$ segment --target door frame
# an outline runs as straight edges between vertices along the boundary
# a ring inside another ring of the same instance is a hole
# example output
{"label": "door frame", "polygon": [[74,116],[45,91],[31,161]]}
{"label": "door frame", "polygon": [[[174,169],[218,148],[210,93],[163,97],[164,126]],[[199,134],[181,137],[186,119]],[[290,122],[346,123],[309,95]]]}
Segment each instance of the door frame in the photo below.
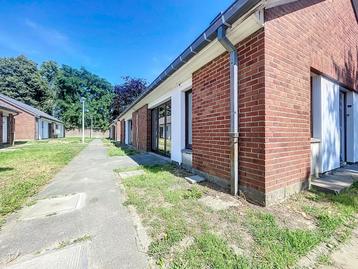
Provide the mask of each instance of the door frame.
{"label": "door frame", "polygon": [[[340,151],[340,162],[344,164],[347,160],[347,110],[346,106],[347,102],[347,95],[345,91],[340,90],[339,93],[339,113],[340,141],[340,146],[341,150]],[[341,128],[341,122],[343,118],[343,125]],[[341,108],[341,104],[342,106],[342,111]],[[343,138],[342,140],[342,136],[343,134]],[[343,141],[343,146],[342,144]],[[343,153],[342,151],[343,148]]]}
{"label": "door frame", "polygon": [[[2,119],[2,141],[0,141],[4,144],[5,144],[9,143],[8,139],[9,125],[9,117],[7,116],[3,116]],[[6,125],[6,129],[5,127]]]}
{"label": "door frame", "polygon": [[[167,157],[171,157],[171,147],[169,153],[167,153],[167,134],[166,127],[168,126],[167,117],[168,106],[171,106],[171,100],[169,100],[151,109],[151,115],[152,119],[151,124],[151,137],[152,135],[151,144],[151,150],[156,153]],[[163,128],[164,136],[164,151],[160,150],[159,149],[160,129],[159,118],[159,107],[163,107],[162,106],[164,107],[164,124]],[[156,123],[156,128],[153,128],[153,114],[156,113],[156,119],[155,117]],[[155,137],[156,143],[157,148],[154,147],[153,142],[154,137]],[[172,116],[171,114],[170,117]]]}

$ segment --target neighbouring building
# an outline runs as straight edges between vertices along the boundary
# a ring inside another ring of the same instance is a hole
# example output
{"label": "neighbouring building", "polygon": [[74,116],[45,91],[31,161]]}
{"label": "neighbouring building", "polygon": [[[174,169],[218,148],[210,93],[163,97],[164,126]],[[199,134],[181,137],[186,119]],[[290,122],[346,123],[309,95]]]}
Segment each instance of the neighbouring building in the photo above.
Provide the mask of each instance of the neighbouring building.
{"label": "neighbouring building", "polygon": [[4,105],[21,112],[16,118],[15,124],[16,134],[16,140],[39,140],[53,138],[61,138],[65,136],[65,131],[63,123],[59,120],[52,116],[33,107],[18,101],[2,94],[0,94],[0,106]]}
{"label": "neighbouring building", "polygon": [[20,112],[5,104],[0,104],[0,144],[7,144],[12,145],[14,144],[15,136],[15,116],[17,116]]}
{"label": "neighbouring building", "polygon": [[241,191],[249,200],[265,205],[273,204],[307,187],[311,176],[327,172],[348,163],[358,162],[358,0],[266,0],[237,0],[226,11],[217,16],[203,33],[180,55],[169,65],[138,99],[133,102],[117,119],[120,126],[120,140],[142,151],[152,151],[166,156],[217,183],[230,189],[235,196]]}
{"label": "neighbouring building", "polygon": [[118,142],[121,141],[121,137],[120,139],[121,133],[121,125],[120,121],[116,120],[114,120],[111,124],[109,128],[109,138],[114,141]]}

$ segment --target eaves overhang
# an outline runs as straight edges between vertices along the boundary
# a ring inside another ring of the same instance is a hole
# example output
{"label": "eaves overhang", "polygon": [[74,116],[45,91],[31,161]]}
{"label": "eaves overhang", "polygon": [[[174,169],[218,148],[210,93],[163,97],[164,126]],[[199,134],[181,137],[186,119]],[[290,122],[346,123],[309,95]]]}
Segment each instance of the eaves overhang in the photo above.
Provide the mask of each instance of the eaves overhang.
{"label": "eaves overhang", "polygon": [[219,14],[202,34],[185,50],[157,77],[137,99],[128,106],[126,108],[117,118],[118,119],[122,117],[134,106],[138,103],[160,85],[168,78],[183,66],[199,52],[204,48],[210,43],[217,38],[217,31],[220,27],[224,25],[228,27],[235,23],[238,20],[245,15],[263,1],[261,0],[237,0],[224,12]]}

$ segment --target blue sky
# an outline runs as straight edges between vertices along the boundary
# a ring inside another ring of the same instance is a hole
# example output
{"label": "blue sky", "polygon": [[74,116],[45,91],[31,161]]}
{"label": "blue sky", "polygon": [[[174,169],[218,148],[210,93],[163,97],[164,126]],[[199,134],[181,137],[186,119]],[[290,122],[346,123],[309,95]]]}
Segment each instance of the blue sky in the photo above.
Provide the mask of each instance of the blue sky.
{"label": "blue sky", "polygon": [[0,57],[16,56],[22,53],[38,63],[51,59],[61,64],[66,64],[76,67],[82,66],[106,79],[112,83],[119,83],[122,76],[128,75],[143,78],[150,82],[204,30],[215,16],[229,6],[234,0],[108,0],[36,1],[0,0]]}

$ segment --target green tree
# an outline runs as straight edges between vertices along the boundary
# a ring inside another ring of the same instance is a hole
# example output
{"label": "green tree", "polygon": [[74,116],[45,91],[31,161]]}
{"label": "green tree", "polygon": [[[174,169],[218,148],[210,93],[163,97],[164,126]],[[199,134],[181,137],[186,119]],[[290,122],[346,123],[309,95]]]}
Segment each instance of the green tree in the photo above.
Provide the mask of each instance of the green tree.
{"label": "green tree", "polygon": [[53,116],[58,117],[60,117],[59,108],[58,110],[57,101],[58,88],[57,85],[57,79],[59,75],[60,69],[59,65],[54,61],[47,61],[42,63],[40,67],[39,71],[43,79],[47,85],[49,95],[46,101],[46,106],[50,108]]}
{"label": "green tree", "polygon": [[69,66],[63,65],[57,79],[58,95],[58,106],[64,122],[67,129],[77,128],[81,126],[81,119],[82,107],[79,99],[82,97],[86,98],[86,110],[88,111],[86,114],[85,125],[89,127],[91,119],[92,117],[94,128],[105,130],[108,129],[110,116],[110,107],[113,97],[113,88],[111,84],[104,79],[99,77],[83,68],[79,69],[75,69]]}
{"label": "green tree", "polygon": [[40,109],[46,112],[50,112],[51,108],[47,102],[50,97],[50,93],[46,83],[42,78],[40,72],[38,71],[37,64],[26,57],[22,55],[17,57],[4,58],[0,58],[0,92],[15,99]]}

